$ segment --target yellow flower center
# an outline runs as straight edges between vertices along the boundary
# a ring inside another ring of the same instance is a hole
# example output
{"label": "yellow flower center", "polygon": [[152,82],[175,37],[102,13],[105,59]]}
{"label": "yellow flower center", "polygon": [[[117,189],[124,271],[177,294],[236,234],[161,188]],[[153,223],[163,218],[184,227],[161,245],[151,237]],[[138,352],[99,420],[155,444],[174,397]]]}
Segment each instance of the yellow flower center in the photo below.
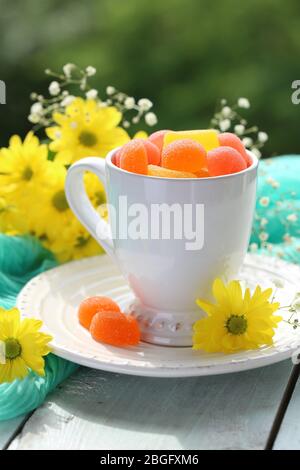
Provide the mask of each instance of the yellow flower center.
{"label": "yellow flower center", "polygon": [[91,132],[87,131],[82,131],[79,135],[79,141],[83,146],[87,147],[91,147],[97,144],[97,138],[95,134]]}
{"label": "yellow flower center", "polygon": [[79,236],[77,239],[76,245],[75,246],[79,248],[83,247],[83,246],[87,245],[88,241],[89,241],[90,237],[86,238],[82,236]]}
{"label": "yellow flower center", "polygon": [[233,334],[234,335],[240,335],[246,332],[247,328],[248,325],[247,320],[244,315],[231,315],[228,319],[226,323],[226,327],[229,333]]}
{"label": "yellow flower center", "polygon": [[34,174],[32,169],[29,166],[27,167],[23,170],[22,176],[22,180],[23,179],[27,181],[30,181],[33,175]]}
{"label": "yellow flower center", "polygon": [[14,359],[20,356],[22,348],[21,349],[21,345],[17,339],[13,338],[8,338],[8,339],[4,341],[5,345],[5,353],[6,359]]}
{"label": "yellow flower center", "polygon": [[65,194],[64,190],[60,190],[53,195],[52,199],[52,203],[55,208],[56,209],[60,212],[62,212],[66,211],[69,207]]}
{"label": "yellow flower center", "polygon": [[100,191],[95,193],[96,202],[97,206],[99,206],[105,203],[106,201],[105,194],[102,192]]}

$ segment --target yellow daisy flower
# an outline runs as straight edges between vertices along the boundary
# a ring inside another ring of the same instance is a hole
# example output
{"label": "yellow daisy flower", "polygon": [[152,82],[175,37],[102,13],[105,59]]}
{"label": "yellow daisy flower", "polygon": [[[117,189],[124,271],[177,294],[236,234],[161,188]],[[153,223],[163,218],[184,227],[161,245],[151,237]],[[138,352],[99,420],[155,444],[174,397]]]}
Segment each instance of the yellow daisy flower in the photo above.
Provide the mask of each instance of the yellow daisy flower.
{"label": "yellow daisy flower", "polygon": [[103,249],[81,224],[75,217],[71,225],[58,236],[55,238],[49,240],[45,240],[44,245],[55,254],[56,258],[61,262],[79,259],[86,257],[98,255],[103,253]]}
{"label": "yellow daisy flower", "polygon": [[3,357],[0,357],[0,383],[11,382],[17,379],[22,379],[28,375],[30,369],[39,375],[44,376],[44,361],[43,356],[47,355],[50,351],[48,344],[52,337],[39,331],[42,325],[41,321],[33,319],[25,319],[21,322],[19,310],[15,308],[7,311],[0,307],[0,340],[1,350],[3,353]]}
{"label": "yellow daisy flower", "polygon": [[30,230],[29,229],[28,220],[24,212],[18,210],[18,208],[13,205],[8,203],[5,198],[0,198],[0,232],[9,235],[16,235],[26,233]]}
{"label": "yellow daisy flower", "polygon": [[[69,240],[68,230],[76,219],[67,202],[65,191],[65,183],[67,171],[63,165],[55,161],[52,164],[51,176],[48,182],[48,186],[40,193],[38,202],[37,215],[32,224],[32,229],[38,236],[42,237],[46,236],[51,241],[57,238],[63,239],[64,234]],[[105,202],[105,195],[103,187],[96,175],[90,173],[86,173],[84,179],[87,193],[95,207]]]}
{"label": "yellow daisy flower", "polygon": [[22,142],[19,136],[15,135],[10,140],[8,148],[2,148],[0,156],[0,196],[5,197],[8,202],[20,208],[24,208],[29,209],[30,203],[33,199],[38,198],[40,191],[49,180],[50,163],[47,159],[48,153],[47,145],[41,145],[38,138],[30,131]]}
{"label": "yellow daisy flower", "polygon": [[126,131],[118,126],[122,118],[122,114],[114,107],[102,107],[101,104],[93,100],[85,100],[81,98],[75,98],[71,104],[67,106],[64,114],[58,113],[53,113],[53,120],[57,125],[47,128],[46,133],[51,140],[50,149],[57,154],[55,160],[65,164],[69,164],[81,158],[89,156],[96,156],[105,157],[109,151],[125,143],[130,139]]}
{"label": "yellow daisy flower", "polygon": [[244,296],[239,281],[232,281],[226,286],[220,279],[216,279],[213,284],[213,294],[216,300],[215,304],[208,302],[203,299],[197,299],[197,305],[209,315],[199,320],[194,324],[193,349],[201,349],[209,353],[218,352],[231,353],[241,350],[256,349],[263,345],[269,345],[273,344],[274,330],[282,319],[280,316],[275,316],[274,313],[279,307],[279,303],[273,303],[268,300],[273,292],[271,288],[262,291],[259,285],[252,296],[248,287],[245,291]]}

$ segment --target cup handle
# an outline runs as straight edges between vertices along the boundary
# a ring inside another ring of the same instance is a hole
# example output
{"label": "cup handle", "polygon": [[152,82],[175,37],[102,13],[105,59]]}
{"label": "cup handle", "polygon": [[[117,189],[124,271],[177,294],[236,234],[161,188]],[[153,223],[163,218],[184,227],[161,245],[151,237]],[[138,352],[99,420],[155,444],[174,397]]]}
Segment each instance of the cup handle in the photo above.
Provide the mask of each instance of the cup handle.
{"label": "cup handle", "polygon": [[85,190],[83,178],[85,171],[89,171],[95,174],[103,184],[106,192],[107,192],[107,187],[105,169],[105,159],[98,157],[89,157],[78,161],[69,168],[66,179],[65,189],[67,200],[73,212],[80,221],[90,233],[100,244],[108,254],[114,258],[114,247],[109,223],[95,210],[90,201]]}

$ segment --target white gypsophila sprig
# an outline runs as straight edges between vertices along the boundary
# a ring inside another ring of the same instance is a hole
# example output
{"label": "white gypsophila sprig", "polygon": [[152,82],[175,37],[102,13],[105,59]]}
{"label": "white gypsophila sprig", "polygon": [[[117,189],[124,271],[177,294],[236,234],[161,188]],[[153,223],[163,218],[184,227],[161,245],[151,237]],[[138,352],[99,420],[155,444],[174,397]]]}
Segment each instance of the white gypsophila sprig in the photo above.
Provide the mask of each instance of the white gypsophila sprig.
{"label": "white gypsophila sprig", "polygon": [[232,106],[226,99],[222,99],[211,121],[211,126],[221,132],[231,132],[235,134],[240,138],[241,138],[246,148],[252,151],[259,159],[261,156],[261,150],[268,139],[268,133],[259,130],[257,126],[249,126],[247,120],[241,115],[241,111],[249,109],[251,105],[249,99],[241,96]]}
{"label": "white gypsophila sprig", "polygon": [[[106,99],[101,100],[97,89],[91,87],[89,80],[96,74],[96,68],[90,65],[83,69],[72,63],[67,63],[62,68],[62,72],[55,72],[49,69],[44,70],[46,74],[53,79],[48,87],[49,97],[44,96],[36,93],[31,93],[31,100],[34,101],[29,114],[28,119],[34,126],[34,130],[52,125],[53,123],[53,112],[59,112],[64,113],[66,107],[70,105],[76,97],[82,97],[88,100],[92,100],[96,101],[99,107],[114,106],[122,113],[122,120],[121,125],[127,129],[133,124],[139,124],[142,119],[147,126],[154,126],[157,122],[157,115],[151,111],[153,104],[148,98],[142,98],[137,100],[133,97],[119,91],[113,86],[106,86]],[[78,94],[74,95],[74,87],[78,87]],[[72,95],[69,91],[72,86]]]}
{"label": "white gypsophila sprig", "polygon": [[151,127],[156,125],[158,121],[156,114],[149,110],[153,107],[153,103],[147,98],[140,98],[137,102],[134,97],[128,95],[120,91],[113,86],[106,86],[106,92],[107,98],[104,103],[108,106],[114,106],[121,112],[123,116],[122,125],[127,129],[133,124],[137,124],[144,120],[145,124]]}
{"label": "white gypsophila sprig", "polygon": [[47,75],[53,78],[48,88],[49,94],[49,98],[33,92],[30,97],[34,102],[32,106],[28,117],[29,121],[35,125],[34,128],[35,130],[41,127],[46,127],[52,124],[53,122],[52,116],[55,111],[60,112],[64,112],[65,108],[71,104],[76,97],[70,94],[68,89],[71,87],[77,86],[81,92],[78,96],[83,96],[87,99],[98,100],[98,91],[90,86],[88,79],[96,74],[96,67],[89,66],[83,69],[72,63],[67,63],[62,68],[62,72],[54,72],[49,69],[44,70]]}

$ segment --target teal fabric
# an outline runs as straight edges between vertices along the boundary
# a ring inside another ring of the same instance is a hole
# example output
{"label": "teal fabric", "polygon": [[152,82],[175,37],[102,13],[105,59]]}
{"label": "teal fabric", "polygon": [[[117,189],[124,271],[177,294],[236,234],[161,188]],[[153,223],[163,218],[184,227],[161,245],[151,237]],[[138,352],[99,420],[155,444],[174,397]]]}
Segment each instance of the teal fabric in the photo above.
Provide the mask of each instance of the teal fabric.
{"label": "teal fabric", "polygon": [[[20,290],[31,278],[40,273],[55,266],[57,264],[52,254],[41,246],[37,241],[32,238],[26,237],[10,237],[0,234],[0,306],[6,308],[10,308],[15,305],[16,297]],[[39,406],[44,400],[48,393],[54,389],[58,384],[72,373],[76,369],[76,365],[50,354],[46,358],[45,377],[40,377],[33,373],[31,373],[22,381],[17,380],[10,384],[4,384],[0,385],[0,421],[15,417],[32,410]]]}
{"label": "teal fabric", "polygon": [[[251,242],[257,244],[261,253],[279,256],[290,262],[296,263],[300,263],[300,156],[296,155],[290,155],[286,156],[276,157],[260,161],[258,175],[258,183],[256,213],[254,221]],[[268,248],[261,246],[261,242],[258,236],[263,232],[268,234],[267,244],[269,244]],[[297,217],[297,221],[289,221],[287,218],[293,214]],[[269,198],[269,204],[265,207],[263,198]],[[262,222],[268,222],[262,226]]]}
{"label": "teal fabric", "polygon": [[[259,165],[259,171],[256,213],[251,240],[252,246],[256,246],[258,252],[271,255],[278,255],[289,261],[300,263],[300,156],[291,155],[261,161]],[[55,266],[56,262],[52,254],[42,248],[40,244],[31,238],[21,237],[8,237],[0,234],[0,305],[6,308],[12,307],[15,303],[17,294],[26,282],[39,273]],[[46,375],[42,378],[32,373],[23,381],[16,381],[11,384],[0,384],[0,420],[8,419],[30,411],[39,406],[53,389],[76,369],[76,365],[50,354],[46,359]],[[260,236],[263,231],[268,234],[268,246],[261,246]],[[298,216],[298,220],[291,222],[286,219],[291,214]],[[261,198],[269,198],[269,205],[261,204]],[[289,239],[283,238],[289,234]]]}

